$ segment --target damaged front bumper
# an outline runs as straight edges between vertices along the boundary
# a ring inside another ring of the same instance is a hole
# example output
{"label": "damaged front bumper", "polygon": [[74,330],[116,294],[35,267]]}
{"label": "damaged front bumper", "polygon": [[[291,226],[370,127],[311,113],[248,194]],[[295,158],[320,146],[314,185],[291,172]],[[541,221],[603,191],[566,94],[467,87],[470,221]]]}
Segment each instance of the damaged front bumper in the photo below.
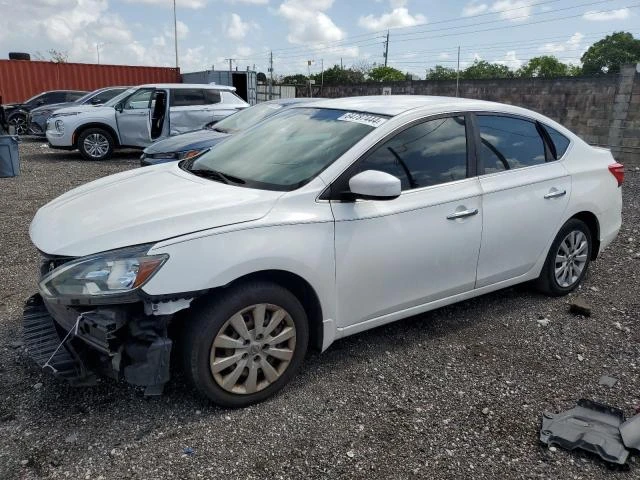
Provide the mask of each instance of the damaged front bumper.
{"label": "damaged front bumper", "polygon": [[24,342],[28,353],[43,369],[76,385],[86,385],[96,382],[95,372],[118,380],[123,379],[130,384],[145,387],[145,395],[160,395],[169,378],[170,356],[173,342],[168,335],[168,325],[175,311],[189,306],[191,299],[172,302],[167,309],[167,301],[162,304],[138,302],[120,305],[88,306],[70,306],[47,301],[39,293],[27,300],[24,312]]}

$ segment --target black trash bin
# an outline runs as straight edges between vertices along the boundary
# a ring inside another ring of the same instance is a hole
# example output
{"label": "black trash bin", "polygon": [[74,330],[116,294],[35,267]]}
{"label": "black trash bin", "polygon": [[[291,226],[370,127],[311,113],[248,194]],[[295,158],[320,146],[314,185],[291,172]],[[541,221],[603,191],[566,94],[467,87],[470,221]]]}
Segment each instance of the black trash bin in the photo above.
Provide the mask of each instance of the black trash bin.
{"label": "black trash bin", "polygon": [[19,176],[20,172],[19,151],[18,144],[19,140],[17,136],[9,135],[0,135],[0,178],[5,177],[14,177]]}

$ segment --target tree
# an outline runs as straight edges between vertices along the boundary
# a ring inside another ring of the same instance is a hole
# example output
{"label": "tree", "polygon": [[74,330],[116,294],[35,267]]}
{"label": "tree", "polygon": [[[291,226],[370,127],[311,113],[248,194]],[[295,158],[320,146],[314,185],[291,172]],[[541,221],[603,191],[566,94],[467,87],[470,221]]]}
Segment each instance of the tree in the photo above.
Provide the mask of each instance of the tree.
{"label": "tree", "polygon": [[284,84],[301,84],[303,85],[307,83],[308,79],[309,78],[305,75],[301,74],[297,74],[293,75],[289,75],[282,77],[282,78],[279,83]]}
{"label": "tree", "polygon": [[492,63],[482,60],[476,60],[473,64],[462,71],[460,77],[464,79],[486,79],[509,78],[514,76],[513,72],[505,65],[502,64]]}
{"label": "tree", "polygon": [[[50,49],[46,52],[50,55],[49,56],[50,61],[56,63],[67,63],[69,55],[67,51],[59,51],[54,49]],[[46,59],[44,55],[40,51],[36,51],[34,55],[35,59],[38,60],[45,61]]]}
{"label": "tree", "polygon": [[616,32],[595,43],[585,52],[581,58],[583,65],[583,74],[615,73],[619,72],[621,65],[632,63],[640,62],[640,40],[634,38],[632,34],[627,32]]}
{"label": "tree", "polygon": [[360,59],[355,62],[351,67],[352,70],[359,72],[363,75],[363,78],[366,78],[375,64],[373,65],[368,61],[365,59]]}
{"label": "tree", "polygon": [[516,75],[522,77],[557,77],[570,75],[571,70],[569,65],[562,63],[554,56],[545,55],[532,58],[516,72]]}
{"label": "tree", "polygon": [[334,66],[324,71],[324,74],[320,73],[312,75],[317,85],[324,81],[324,84],[345,84],[364,83],[364,75],[363,73],[353,69],[344,69],[337,65]]}
{"label": "tree", "polygon": [[369,80],[376,82],[384,82],[401,81],[405,80],[405,74],[401,71],[389,66],[379,66],[372,69],[369,73]]}
{"label": "tree", "polygon": [[447,67],[441,65],[437,65],[433,68],[430,68],[426,75],[426,80],[455,80],[457,77],[457,73],[455,69]]}

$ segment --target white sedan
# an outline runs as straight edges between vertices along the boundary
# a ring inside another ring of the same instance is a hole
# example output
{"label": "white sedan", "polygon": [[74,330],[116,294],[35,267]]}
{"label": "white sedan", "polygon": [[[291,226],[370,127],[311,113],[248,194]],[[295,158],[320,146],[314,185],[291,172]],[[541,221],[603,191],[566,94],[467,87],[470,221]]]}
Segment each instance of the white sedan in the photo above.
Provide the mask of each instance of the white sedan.
{"label": "white sedan", "polygon": [[621,226],[621,188],[624,171],[607,150],[591,147],[558,123],[526,109],[481,101],[419,96],[385,96],[322,100],[288,109],[186,161],[129,171],[101,179],[68,192],[40,209],[31,224],[31,239],[44,256],[39,293],[30,299],[25,312],[26,344],[36,360],[70,381],[84,381],[91,370],[100,370],[158,394],[168,380],[170,352],[176,346],[181,352],[185,370],[199,391],[221,406],[240,407],[264,400],[282,388],[300,367],[309,345],[325,350],[337,339],[413,315],[533,279],[542,291],[553,296],[568,294],[580,284],[590,264],[616,236]]}

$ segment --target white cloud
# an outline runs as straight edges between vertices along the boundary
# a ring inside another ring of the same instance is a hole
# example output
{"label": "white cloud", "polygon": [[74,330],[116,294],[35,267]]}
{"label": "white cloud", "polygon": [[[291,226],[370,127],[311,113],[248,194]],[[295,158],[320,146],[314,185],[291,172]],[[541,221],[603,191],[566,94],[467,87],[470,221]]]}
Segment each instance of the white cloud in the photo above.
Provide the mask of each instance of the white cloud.
{"label": "white cloud", "polygon": [[[177,7],[182,7],[192,9],[200,9],[206,7],[208,0],[176,0]],[[146,4],[163,6],[168,8],[173,7],[173,3],[169,0],[124,0],[128,3],[139,3]]]}
{"label": "white cloud", "polygon": [[577,48],[579,47],[582,40],[584,38],[584,34],[583,34],[579,32],[574,33],[567,42],[567,45],[571,48]]}
{"label": "white cloud", "polygon": [[244,22],[240,16],[236,13],[232,13],[229,21],[226,27],[225,32],[227,37],[233,40],[240,40],[244,38],[252,27],[255,26],[248,22]]}
{"label": "white cloud", "polygon": [[289,26],[289,33],[287,38],[290,43],[299,44],[310,44],[343,40],[345,36],[343,32],[324,11],[329,9],[333,5],[333,0],[286,0],[279,6],[278,14],[285,18]]}
{"label": "white cloud", "polygon": [[229,3],[234,4],[241,4],[260,5],[265,5],[269,3],[269,0],[225,0]]}
{"label": "white cloud", "polygon": [[446,52],[442,52],[439,54],[439,58],[442,59],[446,59],[450,58],[450,54]]}
{"label": "white cloud", "polygon": [[531,14],[532,11],[531,0],[499,0],[494,2],[490,10],[496,13],[500,13],[500,18],[515,21],[519,21],[526,20]]}
{"label": "white cloud", "polygon": [[540,50],[546,53],[558,53],[568,51],[574,52],[580,49],[581,43],[584,37],[583,33],[575,32],[566,42],[558,43],[547,43],[540,47]]}
{"label": "white cloud", "polygon": [[520,68],[523,64],[522,60],[518,59],[515,51],[508,51],[505,55],[503,59],[495,61],[495,63],[505,65],[513,70]]}
{"label": "white cloud", "polygon": [[629,8],[621,8],[621,9],[606,11],[590,11],[586,12],[583,16],[584,19],[590,21],[601,21],[622,20],[626,19],[630,17],[630,12]]}
{"label": "white cloud", "polygon": [[398,8],[407,6],[408,0],[389,0],[389,1],[391,8]]}
{"label": "white cloud", "polygon": [[464,7],[462,12],[462,16],[473,16],[478,15],[484,13],[488,11],[489,7],[486,3],[480,3],[479,4],[477,0],[473,0]]}
{"label": "white cloud", "polygon": [[399,7],[399,8],[395,8],[389,13],[384,13],[379,18],[371,14],[366,16],[360,17],[358,21],[358,25],[369,30],[379,30],[397,27],[409,27],[427,23],[427,18],[421,14],[411,15],[406,7]]}

